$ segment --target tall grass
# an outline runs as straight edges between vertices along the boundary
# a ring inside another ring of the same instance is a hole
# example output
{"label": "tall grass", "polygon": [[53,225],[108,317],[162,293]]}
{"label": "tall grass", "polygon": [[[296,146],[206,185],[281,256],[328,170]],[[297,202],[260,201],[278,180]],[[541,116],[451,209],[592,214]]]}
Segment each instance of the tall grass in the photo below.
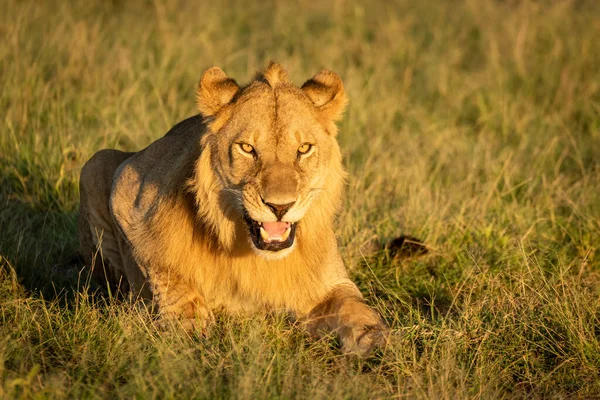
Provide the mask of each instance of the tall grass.
{"label": "tall grass", "polygon": [[[283,398],[380,397],[461,398],[600,396],[600,6],[594,1],[389,1],[199,2],[46,2],[6,0],[0,20],[0,397]],[[93,295],[93,288],[77,269],[55,266],[77,249],[78,174],[83,163],[101,147],[137,151],[165,133],[177,121],[194,114],[194,87],[203,69],[217,64],[242,83],[271,59],[280,60],[298,84],[325,66],[343,77],[351,102],[338,136],[350,175],[346,207],[337,222],[341,251],[356,282],[393,328],[391,344],[372,360],[360,361],[340,356],[334,338],[315,342],[280,315],[243,319],[221,316],[208,338],[155,329],[144,311],[128,304]],[[402,233],[423,238],[432,251],[424,258],[394,260],[383,254],[365,261],[357,249],[373,235],[383,241]]]}

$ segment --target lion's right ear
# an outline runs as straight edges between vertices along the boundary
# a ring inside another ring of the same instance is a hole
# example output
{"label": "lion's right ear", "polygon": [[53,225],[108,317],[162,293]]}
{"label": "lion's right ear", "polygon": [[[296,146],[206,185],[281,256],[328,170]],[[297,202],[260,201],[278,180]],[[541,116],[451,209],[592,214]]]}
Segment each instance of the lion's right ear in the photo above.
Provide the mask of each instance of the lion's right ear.
{"label": "lion's right ear", "polygon": [[198,85],[197,94],[197,105],[198,109],[203,116],[208,117],[214,116],[226,105],[230,103],[240,88],[234,79],[228,77],[223,70],[217,67],[212,67],[205,71],[202,76]]}

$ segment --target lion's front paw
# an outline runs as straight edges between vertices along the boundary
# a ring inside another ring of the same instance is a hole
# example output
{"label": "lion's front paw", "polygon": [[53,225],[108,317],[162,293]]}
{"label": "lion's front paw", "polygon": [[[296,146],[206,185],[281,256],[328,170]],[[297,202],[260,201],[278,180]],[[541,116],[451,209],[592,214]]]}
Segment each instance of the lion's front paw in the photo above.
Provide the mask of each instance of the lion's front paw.
{"label": "lion's front paw", "polygon": [[207,334],[208,330],[214,321],[214,318],[211,313],[210,315],[203,316],[205,315],[200,316],[200,315],[194,317],[181,319],[180,318],[179,322],[184,330],[188,332],[200,332],[205,335]]}
{"label": "lion's front paw", "polygon": [[383,346],[386,342],[389,335],[389,330],[386,325],[380,322],[380,323],[373,325],[364,325],[348,326],[341,329],[340,336],[342,344],[342,352],[346,354],[354,354],[363,357],[369,356],[374,350]]}
{"label": "lion's front paw", "polygon": [[181,328],[188,333],[198,333],[205,336],[207,335],[210,328],[214,322],[214,318],[211,312],[207,312],[205,313],[199,313],[193,316],[187,317],[183,315],[176,315],[172,314],[166,315],[162,315],[155,325],[160,329],[170,329],[174,328],[177,330]]}
{"label": "lion's front paw", "polygon": [[195,299],[182,304],[162,309],[161,316],[161,322],[158,326],[165,326],[174,324],[182,327],[185,331],[190,332],[199,331],[205,334],[214,321],[213,313],[206,307],[201,299]]}

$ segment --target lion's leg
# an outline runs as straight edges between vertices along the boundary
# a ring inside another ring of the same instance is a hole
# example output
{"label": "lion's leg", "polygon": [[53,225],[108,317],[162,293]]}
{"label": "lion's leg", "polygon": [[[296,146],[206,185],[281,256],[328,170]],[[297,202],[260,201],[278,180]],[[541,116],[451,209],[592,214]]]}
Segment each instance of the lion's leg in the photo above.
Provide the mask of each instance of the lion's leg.
{"label": "lion's leg", "polygon": [[315,336],[319,336],[324,332],[333,332],[340,336],[343,353],[354,353],[363,356],[367,355],[375,348],[384,343],[388,333],[388,329],[376,312],[366,305],[358,289],[352,284],[344,284],[337,287],[329,293],[325,300],[312,309],[307,318],[308,332]]}
{"label": "lion's leg", "polygon": [[91,266],[94,279],[116,292],[129,292],[132,296],[154,301],[152,306],[157,306],[160,315],[169,319],[182,319],[182,324],[185,328],[202,327],[212,318],[201,293],[191,285],[166,272],[166,268],[153,268],[149,266],[141,266],[134,260],[129,243],[119,229],[109,208],[109,199],[112,191],[113,177],[118,167],[134,153],[125,153],[114,150],[104,150],[95,154],[83,167],[80,180],[80,194],[81,195],[79,225],[80,250],[87,265]]}
{"label": "lion's leg", "polygon": [[157,306],[161,317],[167,320],[179,320],[183,327],[187,330],[199,329],[204,330],[214,319],[213,315],[207,306],[205,299],[203,295],[196,285],[190,283],[180,278],[176,273],[171,273],[164,269],[154,269],[150,268],[148,272],[154,300]]}
{"label": "lion's leg", "polygon": [[112,185],[113,175],[120,164],[133,154],[112,150],[104,150],[95,154],[83,167],[80,179],[80,212],[78,226],[80,245],[80,250],[85,262],[92,270],[92,274],[96,281],[116,292],[128,292],[130,283],[127,277],[126,265],[123,261],[122,247],[109,210],[109,198]]}

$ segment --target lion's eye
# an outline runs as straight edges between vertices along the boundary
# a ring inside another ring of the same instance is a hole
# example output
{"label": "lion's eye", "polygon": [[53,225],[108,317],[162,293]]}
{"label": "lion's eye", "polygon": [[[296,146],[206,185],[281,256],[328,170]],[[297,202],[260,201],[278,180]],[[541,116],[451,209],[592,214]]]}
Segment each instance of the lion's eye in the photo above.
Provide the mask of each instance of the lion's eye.
{"label": "lion's eye", "polygon": [[241,143],[240,146],[243,151],[249,154],[254,154],[255,152],[255,151],[254,147],[246,143]]}
{"label": "lion's eye", "polygon": [[298,148],[298,153],[301,154],[306,154],[311,150],[312,146],[311,144],[306,143],[302,145]]}

